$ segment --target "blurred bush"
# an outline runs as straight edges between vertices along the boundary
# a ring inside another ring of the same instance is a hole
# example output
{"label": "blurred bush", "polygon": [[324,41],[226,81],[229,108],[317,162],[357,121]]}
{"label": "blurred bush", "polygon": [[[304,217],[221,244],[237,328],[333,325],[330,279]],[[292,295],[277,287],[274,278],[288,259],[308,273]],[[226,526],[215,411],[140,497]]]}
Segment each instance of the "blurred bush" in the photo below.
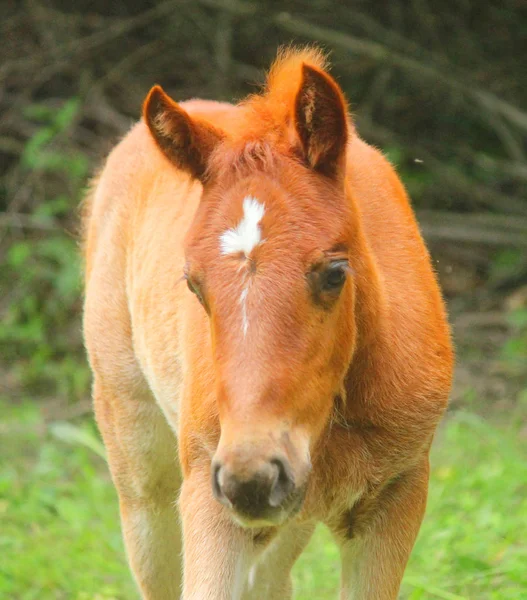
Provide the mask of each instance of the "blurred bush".
{"label": "blurred bush", "polygon": [[30,212],[17,215],[23,229],[31,233],[14,237],[6,245],[0,283],[7,293],[2,297],[2,325],[0,329],[0,344],[3,349],[2,357],[10,367],[6,376],[11,392],[25,390],[25,394],[54,395],[77,399],[86,393],[88,374],[80,353],[81,343],[78,321],[74,317],[79,313],[81,295],[79,254],[77,250],[76,234],[69,234],[59,223],[71,219],[73,202],[78,199],[78,191],[88,172],[89,162],[82,153],[75,150],[68,152],[60,145],[60,138],[70,133],[73,120],[78,111],[79,101],[75,98],[66,101],[55,111],[45,105],[31,104],[24,108],[24,115],[39,124],[21,152],[19,169],[29,177],[57,178],[68,182],[69,187],[74,190],[73,198],[63,193],[42,198],[41,203],[29,204]]}

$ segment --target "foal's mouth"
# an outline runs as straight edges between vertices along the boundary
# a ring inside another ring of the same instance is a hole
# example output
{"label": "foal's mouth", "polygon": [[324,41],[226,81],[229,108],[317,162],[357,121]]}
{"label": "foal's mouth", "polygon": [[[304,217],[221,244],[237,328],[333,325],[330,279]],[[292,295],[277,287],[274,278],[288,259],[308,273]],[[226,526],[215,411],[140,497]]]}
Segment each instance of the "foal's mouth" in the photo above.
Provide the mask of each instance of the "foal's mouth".
{"label": "foal's mouth", "polygon": [[230,511],[234,521],[243,528],[252,529],[273,527],[277,527],[294,518],[299,514],[303,507],[306,494],[307,484],[299,488],[295,489],[279,506],[267,508],[264,512],[260,512],[249,505],[242,507],[238,507],[229,502],[222,502]]}
{"label": "foal's mouth", "polygon": [[307,452],[301,452],[302,446],[298,441],[294,447],[288,434],[284,443],[269,444],[270,434],[265,436],[260,434],[243,440],[237,439],[235,444],[220,444],[211,462],[211,484],[214,498],[227,509],[235,522],[245,528],[258,528],[279,526],[296,516],[303,507],[311,466],[310,460],[299,458]]}
{"label": "foal's mouth", "polygon": [[247,528],[278,526],[295,516],[302,507],[306,492],[306,478],[298,484],[298,478],[285,454],[276,453],[270,459],[251,462],[249,469],[247,463],[230,461],[220,457],[213,459],[211,467],[211,481],[214,498],[229,510],[234,520],[240,525]]}

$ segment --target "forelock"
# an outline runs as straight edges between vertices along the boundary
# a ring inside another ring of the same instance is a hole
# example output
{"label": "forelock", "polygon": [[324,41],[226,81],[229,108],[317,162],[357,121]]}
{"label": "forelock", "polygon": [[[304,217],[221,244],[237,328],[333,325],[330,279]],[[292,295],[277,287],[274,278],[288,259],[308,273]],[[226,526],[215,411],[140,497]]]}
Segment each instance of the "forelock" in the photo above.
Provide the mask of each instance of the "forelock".
{"label": "forelock", "polygon": [[208,164],[208,172],[210,177],[219,176],[221,177],[229,175],[237,177],[245,177],[257,172],[271,174],[276,170],[278,159],[277,153],[269,142],[261,140],[253,140],[235,144],[227,142],[218,145],[209,159]]}

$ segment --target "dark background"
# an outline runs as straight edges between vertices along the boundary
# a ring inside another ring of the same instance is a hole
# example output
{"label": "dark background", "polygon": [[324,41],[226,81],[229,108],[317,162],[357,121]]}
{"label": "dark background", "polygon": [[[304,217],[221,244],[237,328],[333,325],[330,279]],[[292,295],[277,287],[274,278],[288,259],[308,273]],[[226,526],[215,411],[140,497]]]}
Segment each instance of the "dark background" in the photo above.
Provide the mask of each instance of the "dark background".
{"label": "dark background", "polygon": [[141,103],[152,84],[159,83],[178,100],[196,97],[236,100],[257,89],[280,44],[317,42],[331,53],[333,72],[347,94],[361,136],[384,150],[398,169],[410,193],[448,300],[458,349],[458,368],[453,403],[477,399],[482,411],[507,410],[526,386],[527,336],[527,70],[525,66],[527,4],[520,0],[473,2],[420,0],[339,2],[335,0],[246,2],[222,0],[165,1],[30,1],[2,1],[0,84],[0,341],[1,349],[0,394],[12,402],[31,396],[56,416],[89,410],[89,377],[83,354],[80,324],[82,296],[78,247],[78,206],[89,174],[140,114]]}

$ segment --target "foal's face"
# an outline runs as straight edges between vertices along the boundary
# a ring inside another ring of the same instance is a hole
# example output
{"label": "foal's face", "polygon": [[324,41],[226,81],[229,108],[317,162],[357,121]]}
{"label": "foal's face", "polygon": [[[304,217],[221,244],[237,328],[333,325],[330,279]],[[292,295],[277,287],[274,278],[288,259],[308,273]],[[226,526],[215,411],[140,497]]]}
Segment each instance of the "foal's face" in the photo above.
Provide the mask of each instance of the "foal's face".
{"label": "foal's face", "polygon": [[354,289],[351,259],[349,255],[349,218],[344,190],[339,184],[311,172],[290,160],[284,159],[284,166],[276,170],[273,178],[263,173],[245,177],[228,186],[216,185],[207,190],[188,237],[186,276],[190,290],[195,294],[209,315],[217,384],[216,392],[221,424],[221,439],[213,461],[213,488],[217,498],[235,511],[240,521],[249,524],[280,522],[300,507],[310,468],[310,452],[328,422],[335,396],[339,394],[354,347],[353,307]]}
{"label": "foal's face", "polygon": [[345,190],[346,148],[349,128],[344,98],[336,83],[320,67],[297,64],[296,71],[282,67],[282,77],[271,74],[267,93],[233,113],[239,124],[229,134],[187,113],[155,87],[145,102],[144,118],[160,150],[179,168],[203,182],[203,197],[186,242],[186,280],[209,317],[221,435],[211,468],[213,490],[218,500],[228,507],[239,522],[249,526],[281,523],[300,509],[310,470],[310,455],[328,422],[335,396],[340,393],[355,344],[353,268],[351,218]]}

